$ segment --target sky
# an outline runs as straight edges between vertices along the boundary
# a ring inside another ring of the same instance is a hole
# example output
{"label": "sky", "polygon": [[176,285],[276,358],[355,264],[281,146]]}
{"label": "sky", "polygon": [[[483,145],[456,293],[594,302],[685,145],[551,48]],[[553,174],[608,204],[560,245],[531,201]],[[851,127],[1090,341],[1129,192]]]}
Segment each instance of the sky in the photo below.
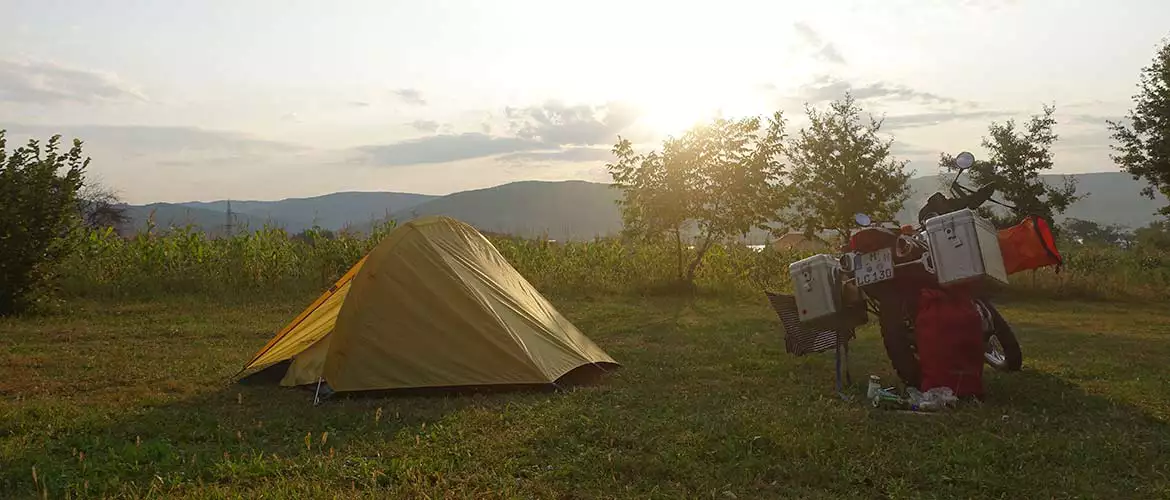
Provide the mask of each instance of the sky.
{"label": "sky", "polygon": [[131,203],[306,197],[338,191],[388,191],[442,194],[524,180],[610,180],[604,167],[619,136],[632,139],[643,152],[717,112],[728,118],[784,111],[790,135],[798,131],[806,105],[822,108],[850,91],[866,111],[884,119],[882,130],[895,139],[893,153],[919,175],[935,174],[938,155],[966,150],[985,156],[979,142],[992,122],[1025,121],[1047,104],[1056,106],[1055,173],[1118,171],[1109,158],[1107,121],[1122,118],[1131,106],[1140,72],[1170,33],[1170,3],[1163,0],[896,0],[663,2],[626,0],[557,1],[207,0],[201,2],[0,0],[0,129],[6,129],[10,150],[32,139],[81,139],[91,163],[87,174]]}

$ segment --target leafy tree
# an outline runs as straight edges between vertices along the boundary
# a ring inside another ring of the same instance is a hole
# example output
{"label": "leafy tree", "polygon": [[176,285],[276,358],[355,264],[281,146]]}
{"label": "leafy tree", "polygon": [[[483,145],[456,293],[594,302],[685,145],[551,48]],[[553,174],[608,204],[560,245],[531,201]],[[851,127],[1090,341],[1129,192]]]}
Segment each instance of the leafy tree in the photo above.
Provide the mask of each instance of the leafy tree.
{"label": "leafy tree", "polygon": [[[752,228],[764,228],[783,204],[783,188],[780,183],[783,167],[778,158],[784,136],[785,121],[778,111],[765,123],[759,116],[733,120],[719,118],[689,130],[680,137],[670,137],[663,142],[661,151],[635,155],[631,141],[621,137],[612,150],[618,161],[606,165],[616,186],[624,192],[620,201],[626,237],[648,240],[672,239],[676,245],[678,280],[688,286],[693,285],[694,276],[711,245],[730,236],[747,234]],[[685,263],[684,234],[692,227],[697,230],[696,253]]]}
{"label": "leafy tree", "polygon": [[1163,250],[1170,250],[1170,221],[1156,221],[1143,228],[1140,228],[1135,231],[1135,240],[1138,246],[1148,248]]}
{"label": "leafy tree", "polygon": [[[1141,70],[1139,92],[1133,97],[1136,107],[1127,115],[1132,128],[1122,123],[1110,121],[1108,126],[1113,133],[1112,138],[1119,143],[1111,146],[1115,153],[1110,157],[1136,180],[1144,178],[1149,184],[1141,193],[1153,200],[1155,190],[1170,197],[1170,43],[1164,43],[1155,56],[1151,64]],[[1170,215],[1170,204],[1158,211],[1164,215]]]}
{"label": "leafy tree", "polygon": [[130,219],[126,212],[126,208],[113,190],[94,182],[89,182],[84,184],[78,194],[78,206],[82,219],[83,224],[87,227],[95,229],[103,229],[109,227],[118,229]]}
{"label": "leafy tree", "polygon": [[[1051,186],[1041,178],[1041,173],[1053,169],[1052,155],[1050,149],[1059,137],[1053,132],[1055,107],[1045,105],[1041,114],[1032,116],[1024,129],[1020,131],[1013,119],[1001,124],[994,121],[989,127],[990,137],[983,137],[982,145],[989,153],[987,160],[977,160],[969,171],[971,179],[978,187],[993,182],[997,182],[997,191],[1005,202],[1026,213],[1033,214],[1045,218],[1052,226],[1055,216],[1063,212],[1074,202],[1084,196],[1076,194],[1076,179],[1065,175],[1061,187]],[[980,208],[980,214],[991,219],[996,226],[1001,228],[1010,226],[1020,222],[1015,214],[1006,214],[989,205]],[[944,153],[940,159],[940,166],[948,167],[953,165],[954,158]]]}
{"label": "leafy tree", "polygon": [[314,244],[319,241],[337,239],[338,235],[334,231],[320,227],[319,225],[314,225],[313,227],[305,229],[293,235],[291,239],[306,243]]}
{"label": "leafy tree", "polygon": [[788,188],[793,209],[779,216],[780,220],[791,227],[799,229],[808,237],[820,238],[817,233],[826,230],[834,231],[843,243],[847,239],[850,229],[855,226],[854,213],[865,213],[875,220],[892,220],[909,196],[909,173],[905,172],[906,161],[893,159],[890,152],[892,140],[884,140],[878,136],[882,123],[871,116],[868,124],[861,120],[861,110],[850,93],[842,99],[831,103],[827,112],[805,107],[810,123],[785,148],[791,163]]}
{"label": "leafy tree", "polygon": [[1066,236],[1086,244],[1093,243],[1115,245],[1127,245],[1134,236],[1127,232],[1123,226],[1110,224],[1105,225],[1089,220],[1070,218],[1062,224]]}
{"label": "leafy tree", "polygon": [[53,136],[43,148],[38,141],[34,140],[8,154],[5,131],[0,130],[0,213],[5,214],[0,219],[0,316],[23,311],[29,304],[30,293],[48,277],[54,265],[67,254],[70,232],[80,223],[77,201],[77,194],[83,183],[83,174],[90,158],[82,159],[82,143],[77,139],[68,153],[60,154],[60,135]]}

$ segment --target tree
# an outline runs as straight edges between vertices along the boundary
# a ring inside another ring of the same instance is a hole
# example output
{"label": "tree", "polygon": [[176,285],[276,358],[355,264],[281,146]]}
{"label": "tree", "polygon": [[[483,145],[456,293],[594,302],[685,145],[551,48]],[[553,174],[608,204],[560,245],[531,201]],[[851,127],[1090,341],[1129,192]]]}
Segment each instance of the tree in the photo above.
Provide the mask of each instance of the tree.
{"label": "tree", "polygon": [[[1164,42],[1149,66],[1142,68],[1140,76],[1139,91],[1134,97],[1135,108],[1129,112],[1128,121],[1132,124],[1132,128],[1119,122],[1109,121],[1109,128],[1113,131],[1112,138],[1118,143],[1111,146],[1115,153],[1110,157],[1136,180],[1145,179],[1149,184],[1141,193],[1153,200],[1155,190],[1170,197],[1170,43]],[[1170,215],[1170,204],[1158,211],[1164,215]]]}
{"label": "tree", "polygon": [[88,182],[83,185],[77,196],[78,200],[78,209],[82,219],[82,223],[87,227],[95,229],[103,229],[109,227],[120,229],[122,225],[129,221],[129,216],[125,214],[126,208],[113,190],[94,182]]}
{"label": "tree", "polygon": [[1061,225],[1068,237],[1085,244],[1092,243],[1114,245],[1127,245],[1134,238],[1123,226],[1111,224],[1105,225],[1093,221],[1073,218],[1069,218]]}
{"label": "tree", "polygon": [[[661,152],[653,151],[646,154],[635,154],[630,140],[620,137],[613,150],[618,161],[606,165],[616,188],[622,190],[621,209],[626,237],[653,241],[671,238],[676,246],[678,280],[688,286],[693,285],[694,276],[711,245],[730,236],[747,234],[752,228],[764,228],[783,204],[783,188],[780,183],[783,168],[778,158],[784,136],[785,122],[781,112],[771,115],[766,125],[759,116],[733,120],[719,118],[689,130],[680,137],[670,137],[663,142]],[[690,226],[697,230],[696,252],[688,264],[684,262],[684,235]]]}
{"label": "tree", "polygon": [[1155,221],[1145,227],[1136,229],[1134,238],[1138,246],[1152,249],[1163,250],[1170,250],[1170,221]]}
{"label": "tree", "polygon": [[291,239],[305,243],[314,244],[318,241],[325,240],[332,240],[337,239],[338,235],[334,231],[320,227],[319,225],[315,225],[310,228],[305,229],[293,235]]}
{"label": "tree", "polygon": [[884,140],[878,136],[882,123],[871,116],[868,123],[861,121],[861,112],[852,95],[847,93],[843,99],[832,103],[827,111],[821,111],[805,106],[810,123],[785,148],[791,162],[788,187],[793,209],[779,217],[781,221],[811,237],[824,230],[834,231],[843,244],[854,225],[854,213],[865,213],[875,220],[893,220],[909,196],[909,173],[905,172],[906,161],[893,159],[890,152],[892,139]]}
{"label": "tree", "polygon": [[0,219],[0,316],[23,311],[29,304],[29,295],[49,274],[53,265],[67,254],[70,234],[80,222],[76,195],[83,185],[83,173],[90,160],[82,157],[82,143],[77,139],[68,153],[60,154],[60,135],[53,136],[43,149],[38,141],[30,140],[28,145],[7,153],[5,131],[0,130],[0,211],[3,215]]}
{"label": "tree", "polygon": [[[1043,217],[1053,226],[1055,216],[1063,212],[1074,202],[1082,197],[1077,195],[1075,177],[1064,176],[1062,187],[1052,187],[1041,178],[1041,173],[1053,169],[1051,147],[1059,137],[1052,131],[1056,122],[1052,115],[1056,107],[1045,105],[1042,114],[1033,115],[1023,130],[1018,130],[1014,119],[1003,123],[992,122],[989,128],[990,137],[984,137],[981,144],[989,153],[987,160],[977,160],[969,171],[971,179],[978,187],[996,181],[998,191],[1005,202],[1026,213]],[[1008,227],[1019,222],[1017,215],[1002,215],[993,210],[994,207],[985,205],[979,212],[1000,228]],[[944,153],[940,159],[940,166],[948,167],[953,165],[953,157]]]}

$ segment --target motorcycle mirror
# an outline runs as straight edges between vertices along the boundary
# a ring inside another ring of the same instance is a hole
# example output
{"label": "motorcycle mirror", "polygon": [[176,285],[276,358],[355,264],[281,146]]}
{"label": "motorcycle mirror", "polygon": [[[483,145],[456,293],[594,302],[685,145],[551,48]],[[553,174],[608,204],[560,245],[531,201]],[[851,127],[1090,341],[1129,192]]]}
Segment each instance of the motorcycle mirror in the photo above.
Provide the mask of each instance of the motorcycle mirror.
{"label": "motorcycle mirror", "polygon": [[867,214],[861,213],[857,213],[853,216],[855,221],[859,226],[866,227],[872,224],[872,219]]}
{"label": "motorcycle mirror", "polygon": [[975,159],[972,153],[965,151],[955,157],[955,163],[957,167],[964,170],[971,167],[974,163]]}

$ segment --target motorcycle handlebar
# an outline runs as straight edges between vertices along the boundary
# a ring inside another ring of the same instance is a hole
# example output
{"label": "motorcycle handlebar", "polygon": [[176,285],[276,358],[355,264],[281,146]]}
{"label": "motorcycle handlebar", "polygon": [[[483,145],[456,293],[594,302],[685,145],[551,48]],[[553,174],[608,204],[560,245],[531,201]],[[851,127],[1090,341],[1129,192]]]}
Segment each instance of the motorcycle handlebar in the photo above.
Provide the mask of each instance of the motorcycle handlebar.
{"label": "motorcycle handlebar", "polygon": [[973,210],[977,209],[989,200],[990,200],[997,187],[996,183],[993,181],[974,192],[968,195],[965,204],[968,208]]}

